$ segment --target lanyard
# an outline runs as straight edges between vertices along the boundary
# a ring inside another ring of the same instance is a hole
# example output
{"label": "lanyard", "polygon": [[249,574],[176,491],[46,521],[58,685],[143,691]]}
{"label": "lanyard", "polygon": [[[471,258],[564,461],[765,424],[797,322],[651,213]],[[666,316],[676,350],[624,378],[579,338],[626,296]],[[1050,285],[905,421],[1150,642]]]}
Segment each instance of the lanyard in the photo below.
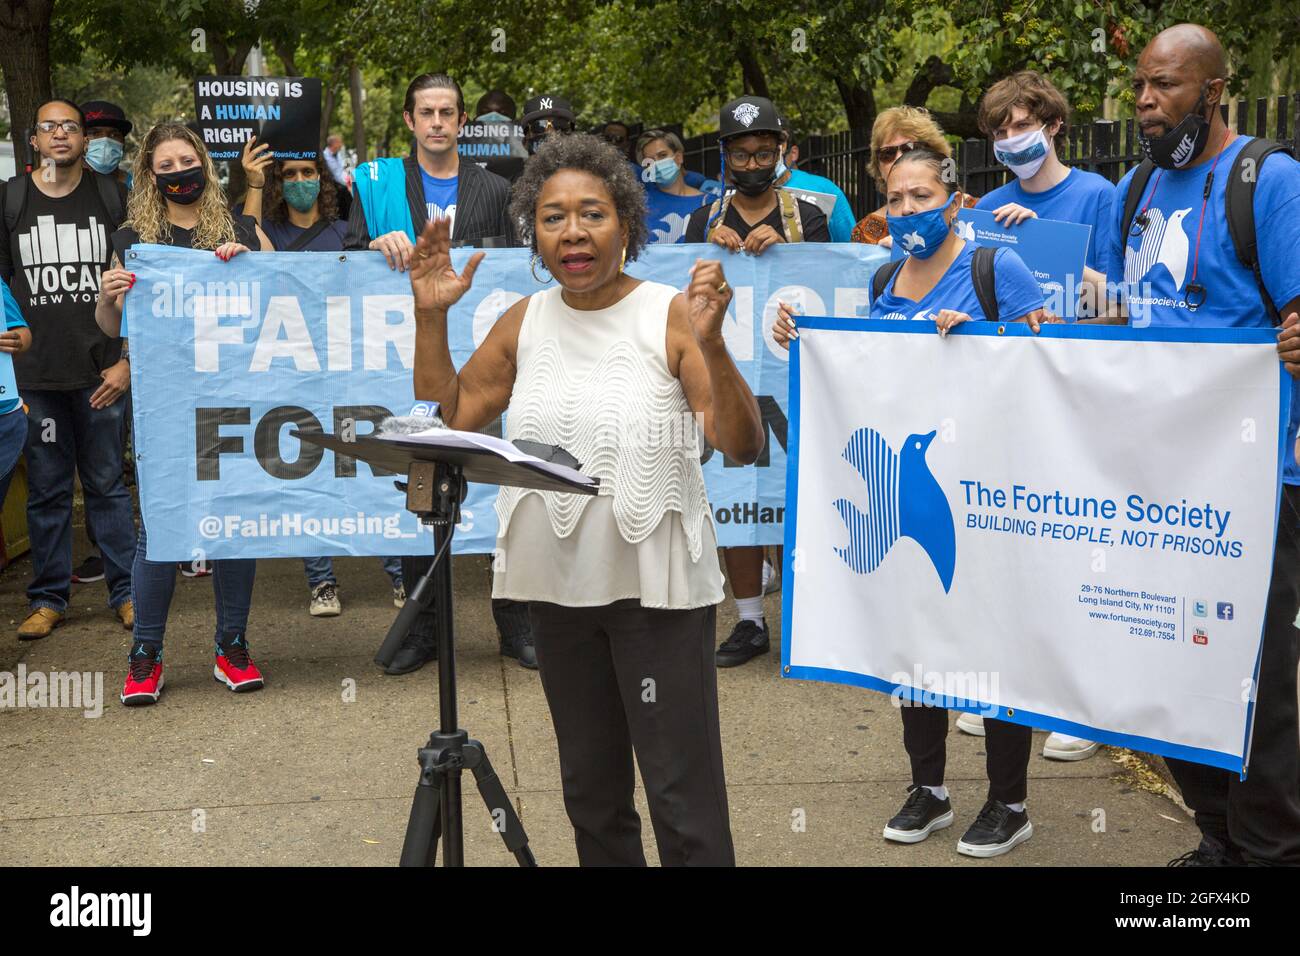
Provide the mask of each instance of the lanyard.
{"label": "lanyard", "polygon": [[[1198,220],[1192,270],[1190,280],[1184,289],[1183,303],[1190,312],[1195,312],[1209,298],[1206,287],[1196,281],[1199,263],[1199,252],[1206,208],[1211,194],[1215,170],[1220,157],[1235,135],[1231,130],[1227,130],[1220,149],[1213,161],[1204,183],[1202,203]],[[1131,235],[1139,235],[1144,232],[1149,220],[1147,212],[1153,201],[1164,169],[1160,169],[1146,203],[1135,219]]]}

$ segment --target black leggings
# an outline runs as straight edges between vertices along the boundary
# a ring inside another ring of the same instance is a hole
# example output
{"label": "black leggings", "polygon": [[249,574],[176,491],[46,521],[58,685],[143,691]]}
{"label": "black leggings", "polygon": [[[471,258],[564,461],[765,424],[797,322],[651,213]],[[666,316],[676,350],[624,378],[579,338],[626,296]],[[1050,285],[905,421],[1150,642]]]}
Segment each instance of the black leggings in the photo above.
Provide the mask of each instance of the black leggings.
{"label": "black leggings", "polygon": [[[987,717],[984,721],[987,776],[990,782],[988,797],[1006,804],[1024,802],[1027,792],[1027,770],[1032,744],[1032,728]],[[904,701],[901,711],[905,746],[911,762],[912,780],[915,785],[935,787],[943,785],[946,760],[946,739],[948,732],[948,710],[940,707],[913,706]]]}

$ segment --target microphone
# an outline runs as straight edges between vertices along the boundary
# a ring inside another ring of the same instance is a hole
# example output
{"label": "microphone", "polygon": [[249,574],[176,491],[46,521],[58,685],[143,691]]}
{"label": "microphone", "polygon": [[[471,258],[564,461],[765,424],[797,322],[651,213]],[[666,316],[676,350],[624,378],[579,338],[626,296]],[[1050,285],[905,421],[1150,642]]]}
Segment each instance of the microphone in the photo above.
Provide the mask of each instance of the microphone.
{"label": "microphone", "polygon": [[440,417],[433,415],[407,415],[403,416],[391,416],[381,420],[375,431],[375,435],[394,436],[411,435],[431,429],[446,429],[447,427]]}

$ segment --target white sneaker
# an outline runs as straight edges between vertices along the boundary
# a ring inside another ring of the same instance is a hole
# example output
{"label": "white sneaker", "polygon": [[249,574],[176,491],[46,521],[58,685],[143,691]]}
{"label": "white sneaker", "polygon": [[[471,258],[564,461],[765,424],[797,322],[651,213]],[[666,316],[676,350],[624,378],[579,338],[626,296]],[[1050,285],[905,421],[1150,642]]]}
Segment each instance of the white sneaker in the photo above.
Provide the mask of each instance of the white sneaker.
{"label": "white sneaker", "polygon": [[309,612],[312,616],[318,617],[337,616],[341,614],[341,602],[338,596],[336,583],[326,582],[319,585],[312,590]]}
{"label": "white sneaker", "polygon": [[404,607],[407,595],[404,584],[393,587],[393,600],[394,606],[400,609]]}
{"label": "white sneaker", "polygon": [[1046,739],[1043,750],[1043,756],[1047,759],[1062,761],[1076,761],[1086,759],[1095,755],[1100,750],[1100,744],[1081,738],[1053,732]]}
{"label": "white sneaker", "polygon": [[962,732],[970,735],[982,737],[986,735],[982,717],[978,715],[967,712],[961,712],[956,721],[957,728]]}

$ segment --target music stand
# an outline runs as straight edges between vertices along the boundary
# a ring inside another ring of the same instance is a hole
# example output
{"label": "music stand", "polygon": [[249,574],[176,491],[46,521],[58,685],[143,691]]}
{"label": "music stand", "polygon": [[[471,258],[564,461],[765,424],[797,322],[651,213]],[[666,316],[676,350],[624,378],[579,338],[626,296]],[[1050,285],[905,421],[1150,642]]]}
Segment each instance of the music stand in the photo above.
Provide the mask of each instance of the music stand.
{"label": "music stand", "polygon": [[464,866],[461,772],[472,770],[480,793],[505,844],[521,866],[537,866],[524,829],[481,744],[458,726],[450,546],[468,481],[590,495],[597,494],[598,485],[550,469],[536,458],[512,462],[494,450],[476,447],[443,447],[413,438],[383,439],[367,436],[345,441],[337,436],[293,430],[293,437],[407,476],[406,507],[433,529],[435,555],[432,564],[408,593],[406,604],[394,621],[374,661],[387,666],[418,615],[433,602],[436,622],[440,724],[418,753],[420,772],[400,859],[401,866],[435,866],[439,839],[445,842],[444,866]]}

